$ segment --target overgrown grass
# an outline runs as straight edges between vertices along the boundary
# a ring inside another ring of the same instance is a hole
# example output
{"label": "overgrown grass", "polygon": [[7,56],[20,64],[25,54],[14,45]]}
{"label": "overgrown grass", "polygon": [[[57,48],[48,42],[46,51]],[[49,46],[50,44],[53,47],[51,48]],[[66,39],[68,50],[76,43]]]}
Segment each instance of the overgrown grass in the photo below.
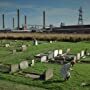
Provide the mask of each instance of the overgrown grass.
{"label": "overgrown grass", "polygon": [[65,41],[70,41],[74,42],[86,40],[90,40],[90,34],[55,34],[51,33],[53,34],[47,33],[0,33],[0,39],[17,39],[28,40],[35,39],[33,38],[40,40],[45,40],[43,41],[48,40],[52,40]]}
{"label": "overgrown grass", "polygon": [[[5,85],[4,84],[2,84],[2,82],[6,84],[5,88],[6,87],[8,86],[9,89],[6,90],[8,90],[12,89],[14,84],[15,84],[15,88],[14,90],[17,88],[20,88],[16,90],[23,90],[22,88],[26,88],[26,90],[34,90],[36,89],[39,90],[40,87],[40,90],[46,89],[51,90],[90,90],[90,71],[90,66],[89,64],[81,63],[76,64],[73,68],[75,70],[71,71],[71,76],[70,80],[69,80],[65,82],[61,81],[63,80],[61,75],[60,72],[61,65],[58,64],[44,63],[37,62],[33,67],[30,67],[22,71],[28,72],[32,72],[36,73],[41,74],[46,70],[49,68],[52,68],[54,72],[54,77],[50,80],[46,81],[42,80],[34,80],[30,78],[27,78],[21,75],[18,75],[16,72],[14,75],[2,73],[0,73],[0,87],[3,88],[5,87],[1,85]],[[8,64],[14,63],[18,63],[23,60],[26,60],[27,56],[29,63],[34,56],[35,55],[39,53],[45,53],[52,50],[57,49],[63,49],[63,52],[65,52],[67,48],[71,48],[71,53],[76,54],[78,52],[87,48],[89,52],[90,50],[90,42],[88,41],[79,42],[75,43],[69,42],[55,42],[51,44],[47,42],[43,43],[38,45],[39,46],[33,46],[32,41],[24,41],[20,40],[15,42],[15,41],[6,40],[5,43],[10,43],[11,41],[11,46],[13,46],[13,48],[16,48],[23,43],[24,44],[30,44],[30,45],[27,50],[28,51],[22,52],[18,52],[15,54],[11,54],[11,51],[10,51],[12,47],[8,48],[0,46],[0,62]],[[80,84],[84,82],[89,84],[88,85],[83,87],[82,85]],[[20,87],[17,85],[21,85]],[[34,89],[34,87],[35,87],[37,88]],[[87,58],[90,59],[90,57]],[[28,87],[31,86],[33,87]],[[41,43],[41,41],[39,42]],[[12,81],[12,85],[11,83]],[[25,87],[24,86],[25,84]]]}

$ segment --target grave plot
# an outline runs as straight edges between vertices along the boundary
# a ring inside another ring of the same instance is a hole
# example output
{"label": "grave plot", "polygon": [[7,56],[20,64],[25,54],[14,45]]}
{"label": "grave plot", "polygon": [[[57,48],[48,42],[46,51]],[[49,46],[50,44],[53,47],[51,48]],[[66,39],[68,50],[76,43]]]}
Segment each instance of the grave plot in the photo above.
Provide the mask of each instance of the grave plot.
{"label": "grave plot", "polygon": [[40,54],[35,55],[36,60],[39,60],[41,62],[47,62],[48,60],[47,59],[47,55],[42,53]]}

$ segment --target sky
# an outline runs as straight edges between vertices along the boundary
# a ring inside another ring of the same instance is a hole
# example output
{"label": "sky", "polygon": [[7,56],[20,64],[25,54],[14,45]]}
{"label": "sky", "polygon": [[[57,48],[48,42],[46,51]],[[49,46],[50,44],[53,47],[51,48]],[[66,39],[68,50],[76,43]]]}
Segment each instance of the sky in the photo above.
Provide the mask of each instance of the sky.
{"label": "sky", "polygon": [[27,24],[30,25],[42,25],[43,21],[43,16],[42,18],[43,12],[45,9],[46,17],[46,25],[54,24],[52,25],[56,26],[60,26],[60,23],[63,22],[66,24],[64,25],[74,25],[78,24],[78,17],[79,13],[78,11],[80,7],[81,6],[83,10],[83,20],[84,24],[90,24],[90,10],[89,12],[90,4],[90,0],[0,0],[0,28],[2,28],[2,14],[5,14],[5,27],[8,28],[12,28],[13,24],[12,26],[12,19],[14,16],[15,20],[15,28],[17,25],[17,9],[20,9],[20,25],[22,26],[24,23],[24,15],[28,16],[27,17]]}

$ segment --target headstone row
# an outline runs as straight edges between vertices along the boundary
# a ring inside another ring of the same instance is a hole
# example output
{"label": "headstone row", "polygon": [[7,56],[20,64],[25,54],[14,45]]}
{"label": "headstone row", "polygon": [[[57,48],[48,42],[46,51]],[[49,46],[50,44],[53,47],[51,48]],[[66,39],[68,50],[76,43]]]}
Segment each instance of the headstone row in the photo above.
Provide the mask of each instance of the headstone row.
{"label": "headstone row", "polygon": [[[0,64],[0,70],[1,72],[5,72],[6,74],[6,72],[9,73],[13,73],[23,69],[25,69],[29,67],[29,65],[28,61],[24,61],[20,62],[20,64]],[[33,58],[31,65],[32,66],[34,66],[34,60]]]}

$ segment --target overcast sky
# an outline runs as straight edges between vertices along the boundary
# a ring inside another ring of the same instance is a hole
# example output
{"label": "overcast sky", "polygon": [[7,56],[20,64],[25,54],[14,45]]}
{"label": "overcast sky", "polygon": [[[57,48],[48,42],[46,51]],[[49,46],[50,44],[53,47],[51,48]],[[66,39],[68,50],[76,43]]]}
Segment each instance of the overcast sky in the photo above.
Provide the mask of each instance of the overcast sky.
{"label": "overcast sky", "polygon": [[0,28],[2,28],[2,14],[5,14],[5,23],[6,27],[10,27],[11,29],[12,25],[12,19],[14,16],[15,20],[15,26],[17,26],[17,9],[20,9],[20,25],[24,24],[24,15],[26,15],[28,19],[27,22],[29,24],[38,24],[42,25],[42,17],[43,13],[42,13],[45,9],[46,13],[46,23],[47,25],[52,24],[55,26],[59,26],[61,22],[63,22],[67,25],[73,24],[77,24],[78,22],[78,9],[79,9],[81,5],[83,9],[83,14],[84,24],[90,24],[90,10],[89,12],[90,4],[90,0],[0,0]]}

